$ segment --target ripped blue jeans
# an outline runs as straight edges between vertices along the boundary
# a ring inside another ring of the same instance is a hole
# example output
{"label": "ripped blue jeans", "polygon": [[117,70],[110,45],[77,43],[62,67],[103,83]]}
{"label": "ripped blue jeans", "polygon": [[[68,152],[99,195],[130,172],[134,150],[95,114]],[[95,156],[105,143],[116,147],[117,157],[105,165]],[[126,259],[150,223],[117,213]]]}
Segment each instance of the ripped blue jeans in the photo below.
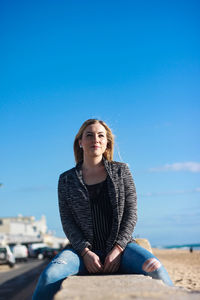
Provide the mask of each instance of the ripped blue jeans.
{"label": "ripped blue jeans", "polygon": [[[69,276],[74,275],[87,275],[89,274],[83,262],[83,260],[73,249],[67,249],[62,251],[52,260],[41,274],[32,299],[35,300],[48,300],[52,299],[56,293],[60,288],[63,280]],[[167,285],[174,286],[167,272],[164,267],[156,257],[151,253],[142,247],[135,243],[129,243],[126,247],[121,257],[120,267],[117,274],[141,274],[149,276],[153,278],[162,280]],[[99,256],[103,264],[105,257],[102,253],[95,252]]]}

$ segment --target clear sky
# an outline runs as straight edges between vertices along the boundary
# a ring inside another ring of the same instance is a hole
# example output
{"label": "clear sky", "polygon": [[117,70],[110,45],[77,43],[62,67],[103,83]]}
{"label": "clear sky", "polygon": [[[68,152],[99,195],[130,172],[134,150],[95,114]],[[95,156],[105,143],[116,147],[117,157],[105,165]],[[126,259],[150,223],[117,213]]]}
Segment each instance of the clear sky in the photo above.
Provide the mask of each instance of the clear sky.
{"label": "clear sky", "polygon": [[157,1],[151,0],[129,1],[11,1],[1,0],[0,5],[0,34],[1,38],[0,57],[0,119],[1,135],[0,158],[0,180],[3,184],[0,189],[0,216],[33,215],[38,219],[42,214],[46,214],[48,228],[55,231],[58,236],[63,236],[58,210],[57,191],[58,174],[74,166],[73,147],[73,140],[80,126],[86,119],[94,117],[102,119],[111,127],[115,135],[116,145],[114,159],[129,164],[135,181],[138,197],[138,223],[133,234],[148,238],[153,245],[164,245],[200,242],[200,75],[200,1]]}

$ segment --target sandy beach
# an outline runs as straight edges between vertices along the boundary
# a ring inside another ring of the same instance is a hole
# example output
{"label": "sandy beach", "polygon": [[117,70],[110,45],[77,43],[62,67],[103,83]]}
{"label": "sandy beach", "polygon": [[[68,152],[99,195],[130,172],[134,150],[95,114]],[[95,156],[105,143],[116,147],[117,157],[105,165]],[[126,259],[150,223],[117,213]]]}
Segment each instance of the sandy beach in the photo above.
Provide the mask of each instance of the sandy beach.
{"label": "sandy beach", "polygon": [[175,249],[153,249],[153,252],[163,264],[167,270],[175,286],[182,287],[186,288],[193,291],[200,291],[200,250],[196,250],[191,253],[187,250]]}

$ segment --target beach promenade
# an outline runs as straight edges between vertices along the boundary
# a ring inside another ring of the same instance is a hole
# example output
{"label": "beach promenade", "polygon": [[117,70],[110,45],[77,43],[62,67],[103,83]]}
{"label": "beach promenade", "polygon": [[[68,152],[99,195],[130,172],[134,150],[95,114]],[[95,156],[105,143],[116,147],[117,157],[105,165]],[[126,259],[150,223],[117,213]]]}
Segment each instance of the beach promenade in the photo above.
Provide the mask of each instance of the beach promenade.
{"label": "beach promenade", "polygon": [[[153,249],[153,253],[159,258],[166,268],[174,284],[173,288],[165,286],[161,281],[152,279],[141,275],[111,275],[89,276],[72,276],[62,282],[62,289],[55,297],[56,300],[66,299],[79,300],[86,299],[97,300],[146,299],[169,299],[174,300],[178,299],[182,300],[187,299],[200,299],[200,251],[194,251],[190,254],[189,250],[176,249],[178,250],[158,249]],[[17,265],[12,270],[7,266],[1,266],[0,271],[1,278],[0,299],[8,299],[17,300],[22,299],[31,300],[33,291],[37,282],[38,277],[42,270],[49,261],[40,262],[34,261],[31,263],[42,264],[33,270],[27,271],[28,266],[27,263]]]}
{"label": "beach promenade", "polygon": [[165,250],[153,249],[153,253],[159,258],[166,268],[174,284],[174,287],[169,287],[165,285],[159,280],[154,280],[149,277],[146,277],[142,275],[112,275],[90,276],[73,276],[63,281],[62,290],[56,294],[55,300],[70,299],[75,300],[112,300],[147,299],[156,299],[160,300],[164,299],[181,300],[200,300],[200,251],[195,251],[191,253],[187,250]]}

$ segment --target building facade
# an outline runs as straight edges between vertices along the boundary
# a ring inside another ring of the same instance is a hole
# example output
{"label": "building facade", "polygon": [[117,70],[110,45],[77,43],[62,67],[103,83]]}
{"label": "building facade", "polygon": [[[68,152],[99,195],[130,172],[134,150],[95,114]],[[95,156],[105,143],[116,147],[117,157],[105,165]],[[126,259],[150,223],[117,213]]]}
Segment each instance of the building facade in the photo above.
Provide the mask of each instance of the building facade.
{"label": "building facade", "polygon": [[49,246],[56,247],[61,247],[69,242],[66,238],[59,238],[50,233],[48,233],[46,221],[46,217],[43,215],[40,220],[36,220],[34,216],[25,216],[19,215],[16,217],[6,217],[0,218],[0,244],[9,244],[11,245],[20,243],[20,244],[43,243]]}

